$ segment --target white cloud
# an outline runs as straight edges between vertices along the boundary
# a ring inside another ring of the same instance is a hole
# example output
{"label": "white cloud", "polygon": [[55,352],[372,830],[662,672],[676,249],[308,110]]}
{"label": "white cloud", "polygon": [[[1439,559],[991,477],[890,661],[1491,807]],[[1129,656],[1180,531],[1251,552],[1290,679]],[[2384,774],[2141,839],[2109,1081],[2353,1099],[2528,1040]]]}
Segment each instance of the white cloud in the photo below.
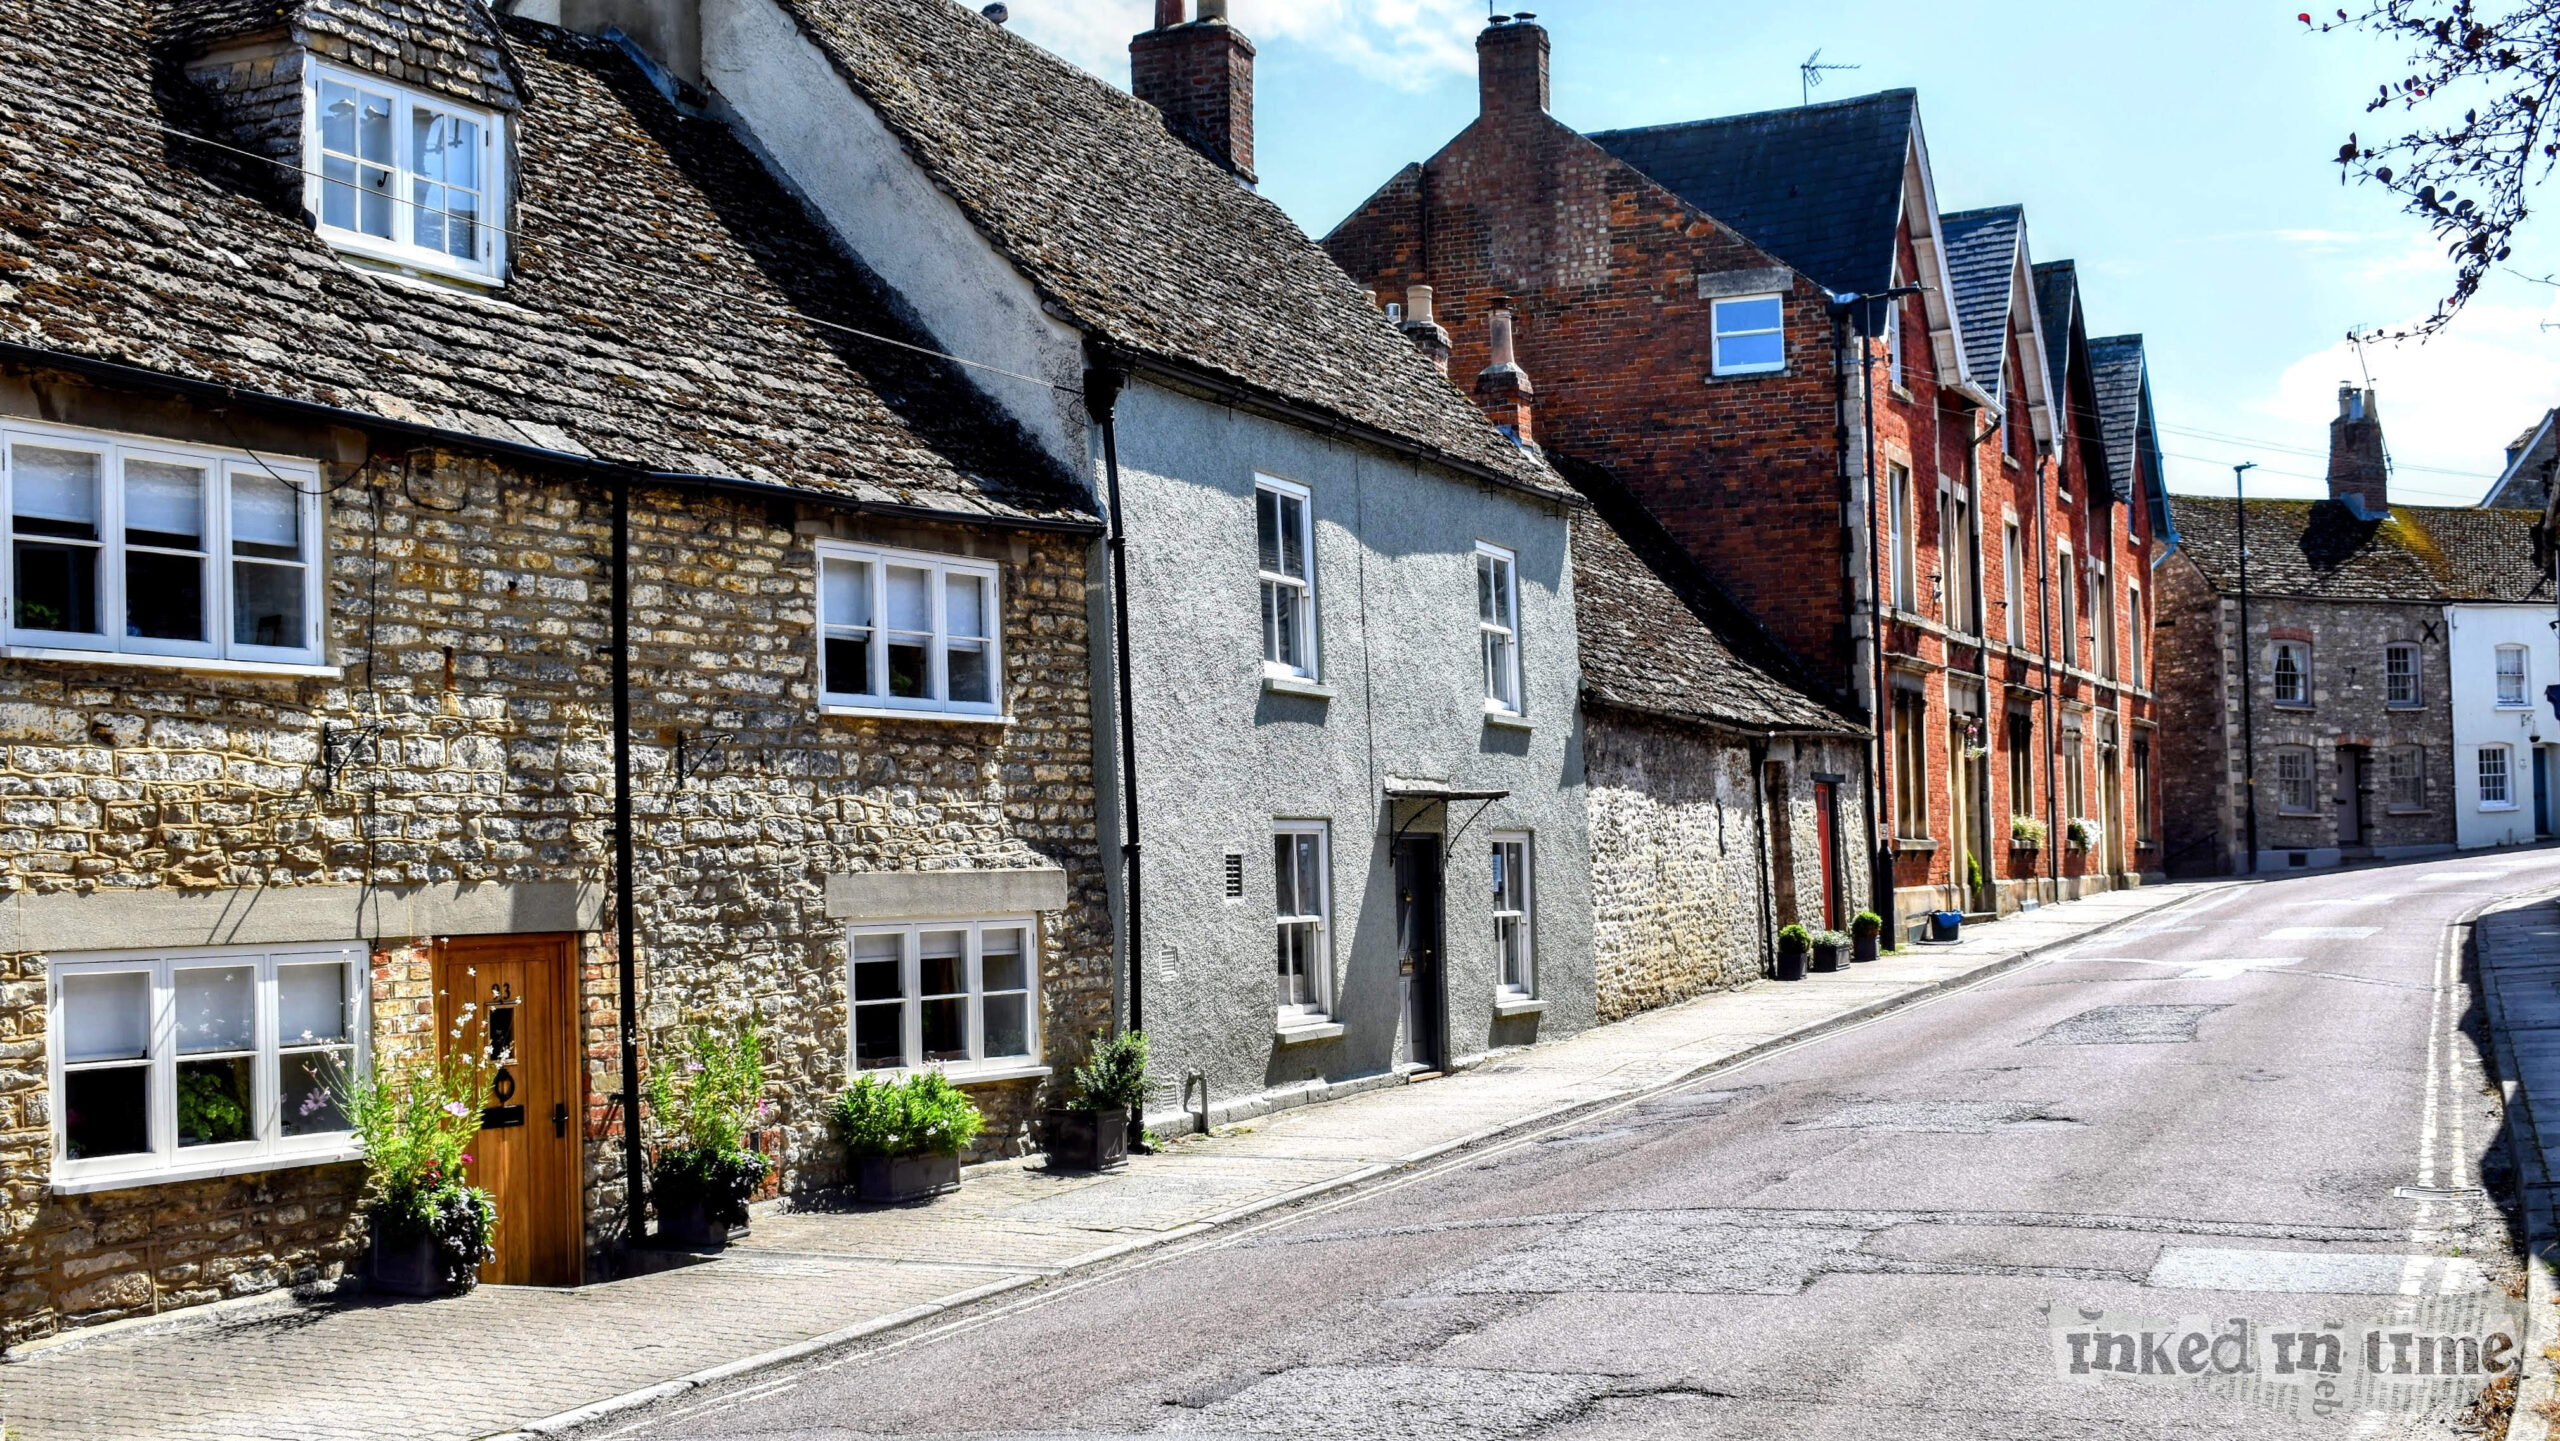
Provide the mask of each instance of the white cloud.
{"label": "white cloud", "polygon": [[[1455,74],[1474,72],[1473,37],[1483,24],[1486,10],[1477,0],[1233,0],[1232,22],[1259,45],[1298,43],[1382,81],[1418,88]],[[1012,30],[1116,84],[1126,82],[1128,40],[1153,22],[1153,0],[1008,0]]]}
{"label": "white cloud", "polygon": [[2267,394],[2239,399],[2219,416],[2199,414],[2183,420],[2187,426],[2281,443],[2309,454],[2169,433],[2163,448],[2193,458],[2170,461],[2173,489],[2229,492],[2228,463],[2259,459],[2268,472],[2251,478],[2253,494],[2322,495],[2328,425],[2338,411],[2337,388],[2370,373],[2395,468],[2394,496],[2415,504],[2471,504],[2482,498],[2504,461],[2505,444],[2560,400],[2560,351],[2544,324],[2560,329],[2560,302],[2550,306],[2474,302],[2445,333],[2423,342],[2367,343],[2362,357],[2344,340],[2288,364]]}

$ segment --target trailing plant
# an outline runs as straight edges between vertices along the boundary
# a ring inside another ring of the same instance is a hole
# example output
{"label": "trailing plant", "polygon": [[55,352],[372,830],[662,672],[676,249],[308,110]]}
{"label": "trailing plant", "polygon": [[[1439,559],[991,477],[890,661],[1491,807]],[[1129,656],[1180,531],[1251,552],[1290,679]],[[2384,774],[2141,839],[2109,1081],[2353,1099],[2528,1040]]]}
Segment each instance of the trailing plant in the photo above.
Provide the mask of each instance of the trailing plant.
{"label": "trailing plant", "polygon": [[1968,871],[1968,881],[1971,891],[1980,892],[1984,887],[1984,879],[1978,856],[1968,854],[1966,858]]}
{"label": "trailing plant", "polygon": [[2010,832],[2014,846],[2020,849],[2039,850],[2045,845],[2048,837],[2048,829],[2045,822],[2035,817],[2026,815],[2013,815]]}
{"label": "trailing plant", "polygon": [[661,1220],[699,1205],[714,1224],[734,1226],[747,1220],[747,1202],[772,1173],[772,1161],[747,1145],[749,1128],[766,1113],[761,1041],[752,1016],[728,1025],[698,1022],[661,1046],[646,1083],[651,1119],[659,1138],[651,1169],[652,1200]]}
{"label": "trailing plant", "polygon": [[2088,817],[2075,817],[2068,821],[2067,830],[2068,841],[2072,849],[2080,851],[2089,851],[2097,846],[2103,835],[2101,823],[2097,819]]}
{"label": "trailing plant", "polygon": [[1142,1031],[1124,1031],[1097,1041],[1087,1061],[1073,1073],[1078,1096],[1074,1109],[1092,1112],[1116,1110],[1141,1111],[1150,1092],[1148,1039]]}
{"label": "trailing plant", "polygon": [[364,1153],[367,1179],[362,1208],[389,1244],[408,1244],[425,1235],[435,1240],[443,1282],[451,1289],[468,1289],[479,1267],[495,1255],[491,1239],[498,1220],[494,1196],[466,1180],[470,1151],[482,1126],[487,1067],[477,1054],[412,1055],[396,1061],[376,1060],[362,1078],[341,1077],[332,1084]]}
{"label": "trailing plant", "polygon": [[1883,918],[1871,910],[1862,910],[1853,917],[1851,923],[1851,932],[1853,936],[1860,938],[1879,936],[1883,929]]}
{"label": "trailing plant", "polygon": [[939,1070],[924,1070],[897,1082],[863,1075],[836,1099],[830,1114],[848,1151],[855,1157],[898,1157],[925,1154],[959,1154],[983,1129],[984,1119],[971,1099]]}
{"label": "trailing plant", "polygon": [[1799,950],[1807,949],[1813,944],[1811,934],[1801,924],[1791,924],[1781,928],[1778,934],[1778,942],[1782,948],[1791,948]]}
{"label": "trailing plant", "polygon": [[1845,948],[1850,944],[1850,937],[1844,932],[1825,930],[1818,930],[1811,933],[1812,944],[1818,947]]}

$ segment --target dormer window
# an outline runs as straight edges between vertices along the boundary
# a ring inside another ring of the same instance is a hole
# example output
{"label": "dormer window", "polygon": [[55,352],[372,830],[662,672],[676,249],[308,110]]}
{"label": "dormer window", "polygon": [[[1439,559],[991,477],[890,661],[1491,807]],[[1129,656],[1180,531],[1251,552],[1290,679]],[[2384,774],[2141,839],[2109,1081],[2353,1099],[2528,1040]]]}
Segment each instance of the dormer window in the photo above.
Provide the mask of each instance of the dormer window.
{"label": "dormer window", "polygon": [[341,251],[412,269],[480,281],[503,278],[503,119],[497,115],[351,72],[314,66],[308,94],[307,199],[322,237]]}

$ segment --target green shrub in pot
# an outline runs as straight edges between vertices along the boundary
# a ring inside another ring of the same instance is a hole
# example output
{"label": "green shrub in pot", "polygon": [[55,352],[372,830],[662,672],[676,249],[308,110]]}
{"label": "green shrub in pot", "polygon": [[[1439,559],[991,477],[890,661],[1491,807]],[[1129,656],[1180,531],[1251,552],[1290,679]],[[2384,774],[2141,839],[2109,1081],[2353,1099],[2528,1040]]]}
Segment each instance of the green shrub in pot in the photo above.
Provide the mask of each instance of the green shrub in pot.
{"label": "green shrub in pot", "polygon": [[663,1238],[688,1246],[724,1245],[730,1229],[747,1221],[749,1201],[772,1173],[772,1161],[748,1144],[750,1128],[766,1113],[761,1041],[752,1016],[727,1024],[698,1022],[658,1048],[646,1082],[652,1126],[658,1137],[651,1168],[651,1199]]}

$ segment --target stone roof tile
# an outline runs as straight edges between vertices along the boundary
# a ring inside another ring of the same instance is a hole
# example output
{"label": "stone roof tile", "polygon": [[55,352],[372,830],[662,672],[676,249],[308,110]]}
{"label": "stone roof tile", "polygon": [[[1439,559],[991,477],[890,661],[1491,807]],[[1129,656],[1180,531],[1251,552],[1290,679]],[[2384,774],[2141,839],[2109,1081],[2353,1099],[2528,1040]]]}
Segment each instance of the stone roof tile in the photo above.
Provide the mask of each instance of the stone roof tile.
{"label": "stone roof tile", "polygon": [[[2394,505],[2386,518],[2363,521],[2340,501],[2247,500],[2250,594],[2327,600],[2435,603],[2548,601],[2555,595],[2550,567],[2537,564],[2533,536],[2540,512]],[[2230,499],[2176,495],[2168,500],[2183,550],[2218,591],[2236,595],[2239,583],[2238,506]]]}

